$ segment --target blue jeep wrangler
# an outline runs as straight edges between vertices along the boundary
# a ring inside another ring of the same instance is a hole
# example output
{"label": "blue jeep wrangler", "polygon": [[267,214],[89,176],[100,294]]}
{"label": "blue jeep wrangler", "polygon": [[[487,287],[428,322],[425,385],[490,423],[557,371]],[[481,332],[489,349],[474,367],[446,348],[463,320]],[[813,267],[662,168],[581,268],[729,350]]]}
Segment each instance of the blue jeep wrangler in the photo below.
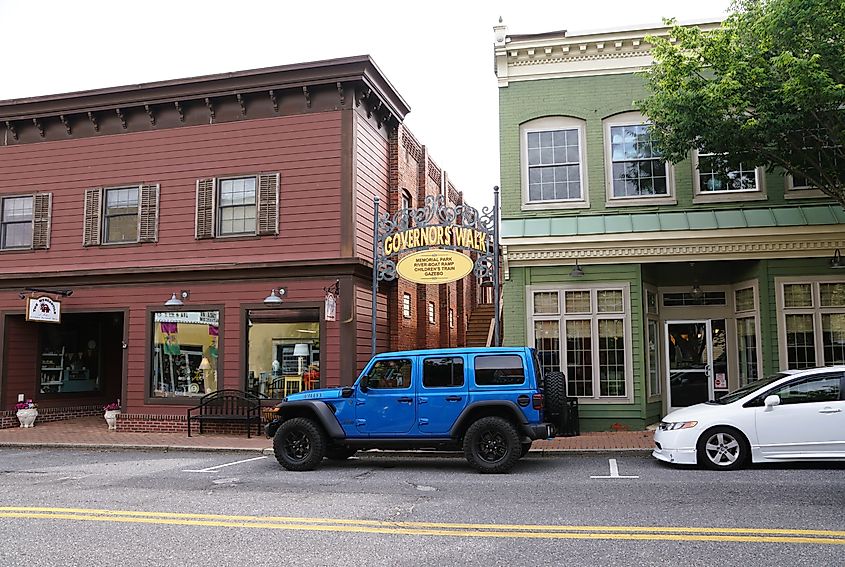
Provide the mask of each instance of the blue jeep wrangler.
{"label": "blue jeep wrangler", "polygon": [[545,380],[534,349],[498,347],[424,350],[380,354],[371,359],[353,386],[307,391],[287,396],[274,410],[277,416],[266,428],[267,437],[273,437],[276,460],[287,470],[302,471],[315,469],[325,457],[331,460],[344,460],[360,449],[421,449],[462,450],[469,463],[481,473],[500,473],[508,471],[529,449],[533,440],[555,437],[555,416],[565,409],[565,383],[562,373],[546,373]]}

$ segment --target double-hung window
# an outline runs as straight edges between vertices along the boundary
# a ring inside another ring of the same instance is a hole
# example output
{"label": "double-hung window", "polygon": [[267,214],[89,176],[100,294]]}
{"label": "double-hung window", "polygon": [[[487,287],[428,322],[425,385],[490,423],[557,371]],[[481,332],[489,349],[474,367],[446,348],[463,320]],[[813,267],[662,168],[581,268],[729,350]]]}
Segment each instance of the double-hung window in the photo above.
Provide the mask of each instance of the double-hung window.
{"label": "double-hung window", "polygon": [[522,125],[520,129],[523,188],[523,209],[561,208],[579,208],[588,206],[584,143],[585,135],[585,122],[579,119],[566,117],[547,117],[533,120]]}
{"label": "double-hung window", "polygon": [[403,293],[403,302],[402,306],[403,318],[407,319],[411,319],[411,295],[408,293]]}
{"label": "double-hung window", "polygon": [[838,364],[845,364],[845,281],[821,279],[812,280],[807,279],[799,282],[778,280],[778,299],[780,358],[781,366],[791,369],[799,369]]}
{"label": "double-hung window", "polygon": [[695,182],[695,202],[754,200],[766,198],[763,168],[742,163],[734,167],[728,165],[725,153],[696,153],[694,154]]}
{"label": "double-hung window", "polygon": [[118,244],[156,242],[158,238],[159,184],[142,184],[138,185],[86,189],[84,199],[83,238],[83,246],[98,246],[104,244]]}
{"label": "double-hung window", "polygon": [[280,177],[278,173],[263,174],[201,179],[197,180],[197,191],[195,237],[199,240],[218,237],[276,235],[279,231],[279,185]]}
{"label": "double-hung window", "polygon": [[112,188],[105,190],[104,221],[103,226],[103,242],[108,243],[136,242],[138,238],[139,210],[139,187]]}
{"label": "double-hung window", "polygon": [[757,294],[754,282],[737,285],[734,291],[734,309],[735,313],[739,385],[743,386],[761,377],[759,349]]}
{"label": "double-hung window", "polygon": [[528,291],[530,337],[544,372],[561,371],[566,375],[568,395],[595,401],[632,401],[632,369],[630,335],[629,287],[625,284],[596,284],[556,286],[552,288],[529,286]]}
{"label": "double-hung window", "polygon": [[33,226],[33,196],[24,196],[7,197],[0,200],[0,220],[0,249],[27,249],[32,246]]}
{"label": "double-hung window", "polygon": [[646,123],[639,113],[629,112],[605,119],[606,172],[608,196],[608,204],[614,206],[656,204],[675,204],[671,164],[667,163],[653,143],[650,124]]}

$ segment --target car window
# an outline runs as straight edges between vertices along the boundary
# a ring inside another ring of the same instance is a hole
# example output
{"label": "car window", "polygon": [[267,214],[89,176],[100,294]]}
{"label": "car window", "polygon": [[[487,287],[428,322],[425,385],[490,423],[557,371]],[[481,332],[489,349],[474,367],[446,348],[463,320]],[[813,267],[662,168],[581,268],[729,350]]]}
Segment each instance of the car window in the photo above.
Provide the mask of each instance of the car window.
{"label": "car window", "polygon": [[376,361],[371,368],[366,377],[367,385],[370,389],[402,389],[409,388],[411,384],[412,361],[409,359],[385,359]]}
{"label": "car window", "polygon": [[464,385],[464,363],[462,358],[458,357],[446,357],[444,358],[428,358],[424,360],[423,367],[423,386],[427,388],[460,387]]}
{"label": "car window", "polygon": [[515,385],[523,384],[525,377],[525,372],[522,357],[513,355],[491,355],[487,356],[476,356],[474,362],[475,383],[480,386]]}
{"label": "car window", "polygon": [[782,405],[818,402],[838,401],[840,397],[841,374],[825,374],[823,375],[814,375],[791,383],[771,391],[768,395],[779,395]]}

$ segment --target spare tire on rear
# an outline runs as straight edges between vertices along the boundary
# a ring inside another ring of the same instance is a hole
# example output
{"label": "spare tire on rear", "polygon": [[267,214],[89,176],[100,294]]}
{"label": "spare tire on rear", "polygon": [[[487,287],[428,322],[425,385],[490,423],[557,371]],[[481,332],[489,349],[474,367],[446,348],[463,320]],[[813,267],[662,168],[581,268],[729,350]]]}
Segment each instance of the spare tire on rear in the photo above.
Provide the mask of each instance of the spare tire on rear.
{"label": "spare tire on rear", "polygon": [[565,414],[567,398],[566,393],[566,380],[565,375],[561,372],[552,371],[544,374],[544,395],[545,411],[548,418],[553,421],[559,421],[559,418]]}

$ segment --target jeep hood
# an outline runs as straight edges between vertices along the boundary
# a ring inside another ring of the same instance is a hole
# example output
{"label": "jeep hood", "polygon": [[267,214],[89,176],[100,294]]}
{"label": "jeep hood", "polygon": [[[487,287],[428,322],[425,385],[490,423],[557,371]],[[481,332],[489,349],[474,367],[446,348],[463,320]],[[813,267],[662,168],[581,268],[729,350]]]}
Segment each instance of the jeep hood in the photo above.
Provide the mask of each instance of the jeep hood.
{"label": "jeep hood", "polygon": [[290,402],[297,401],[318,399],[319,400],[336,399],[341,398],[341,388],[328,388],[324,389],[318,389],[299,392],[288,395],[285,399]]}

